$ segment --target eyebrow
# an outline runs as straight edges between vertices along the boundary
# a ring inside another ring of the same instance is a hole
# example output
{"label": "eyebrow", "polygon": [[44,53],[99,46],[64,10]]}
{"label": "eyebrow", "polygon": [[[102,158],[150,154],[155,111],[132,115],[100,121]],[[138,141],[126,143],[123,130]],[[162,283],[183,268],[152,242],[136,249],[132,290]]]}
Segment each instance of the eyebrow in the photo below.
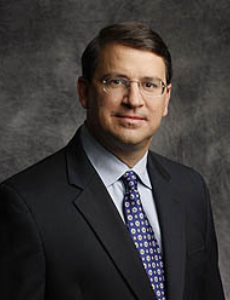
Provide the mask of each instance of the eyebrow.
{"label": "eyebrow", "polygon": [[164,80],[158,76],[151,77],[145,76],[147,77],[143,77],[142,80],[151,81],[156,80],[156,79],[161,81],[164,82]]}
{"label": "eyebrow", "polygon": [[124,78],[128,79],[128,76],[124,75],[125,74],[113,73],[106,73],[108,74],[104,74],[101,79],[103,80],[104,79],[108,77],[111,77]]}

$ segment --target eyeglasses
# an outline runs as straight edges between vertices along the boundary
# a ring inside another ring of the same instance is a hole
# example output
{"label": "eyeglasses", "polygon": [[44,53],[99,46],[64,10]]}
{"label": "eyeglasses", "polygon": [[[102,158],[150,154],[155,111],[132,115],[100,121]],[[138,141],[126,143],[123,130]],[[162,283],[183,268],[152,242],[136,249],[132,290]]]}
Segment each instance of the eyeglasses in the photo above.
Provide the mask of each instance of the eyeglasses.
{"label": "eyeglasses", "polygon": [[161,80],[160,79],[146,80],[140,81],[130,80],[122,78],[113,77],[109,77],[109,78],[103,80],[102,82],[104,86],[103,89],[106,93],[120,94],[124,95],[130,87],[132,82],[133,82],[137,83],[141,93],[145,96],[150,97],[158,97],[163,95],[167,89],[167,85]]}

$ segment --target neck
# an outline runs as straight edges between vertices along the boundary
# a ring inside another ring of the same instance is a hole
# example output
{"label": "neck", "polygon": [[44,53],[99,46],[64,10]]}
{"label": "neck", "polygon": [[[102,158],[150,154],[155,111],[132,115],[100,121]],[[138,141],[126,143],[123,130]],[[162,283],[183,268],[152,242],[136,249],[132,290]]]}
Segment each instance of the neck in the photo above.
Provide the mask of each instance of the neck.
{"label": "neck", "polygon": [[120,160],[130,168],[133,168],[136,164],[139,160],[140,161],[143,156],[144,156],[148,149],[135,149],[129,145],[124,145],[126,146],[121,148],[123,149],[117,148],[112,148],[108,146],[108,147],[105,145],[103,145],[104,147]]}
{"label": "neck", "polygon": [[151,141],[151,140],[146,143],[146,141],[143,145],[142,143],[139,144],[123,143],[113,137],[112,140],[108,136],[107,138],[103,138],[99,135],[95,135],[93,130],[88,126],[87,125],[88,130],[93,137],[107,150],[115,156],[130,168],[134,167],[139,160],[145,155],[149,148]]}

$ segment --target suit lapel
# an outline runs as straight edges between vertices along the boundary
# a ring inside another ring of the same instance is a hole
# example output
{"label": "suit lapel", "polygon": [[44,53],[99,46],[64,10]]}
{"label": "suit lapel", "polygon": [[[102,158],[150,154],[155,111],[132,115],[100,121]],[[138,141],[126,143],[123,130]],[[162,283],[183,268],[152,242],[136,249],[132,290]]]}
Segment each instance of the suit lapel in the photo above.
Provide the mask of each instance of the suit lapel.
{"label": "suit lapel", "polygon": [[107,191],[99,177],[89,162],[83,150],[80,142],[79,133],[77,133],[77,137],[74,138],[67,148],[67,164],[69,180],[71,184],[76,186],[82,190],[80,194],[74,199],[74,204],[77,209],[83,216],[109,256],[125,281],[138,300],[150,300],[154,299],[154,295],[149,283],[148,279],[130,235],[124,224]]}
{"label": "suit lapel", "polygon": [[165,269],[167,293],[167,298],[171,300],[181,300],[183,295],[185,264],[185,230],[184,209],[182,201],[172,185],[169,175],[158,161],[151,155],[148,164],[148,168],[154,191],[154,197],[156,202],[163,243],[163,250]]}

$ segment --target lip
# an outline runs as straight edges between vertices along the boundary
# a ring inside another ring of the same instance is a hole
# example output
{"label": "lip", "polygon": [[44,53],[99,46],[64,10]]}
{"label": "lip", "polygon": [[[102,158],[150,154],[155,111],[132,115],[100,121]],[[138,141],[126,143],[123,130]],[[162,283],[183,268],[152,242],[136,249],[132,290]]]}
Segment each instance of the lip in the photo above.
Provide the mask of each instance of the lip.
{"label": "lip", "polygon": [[142,116],[135,115],[131,115],[125,114],[127,115],[116,115],[116,117],[123,119],[137,121],[143,121],[147,119]]}
{"label": "lip", "polygon": [[114,116],[120,124],[121,125],[127,128],[132,129],[139,128],[146,122],[146,118],[142,116],[138,115],[122,114],[114,115]]}

